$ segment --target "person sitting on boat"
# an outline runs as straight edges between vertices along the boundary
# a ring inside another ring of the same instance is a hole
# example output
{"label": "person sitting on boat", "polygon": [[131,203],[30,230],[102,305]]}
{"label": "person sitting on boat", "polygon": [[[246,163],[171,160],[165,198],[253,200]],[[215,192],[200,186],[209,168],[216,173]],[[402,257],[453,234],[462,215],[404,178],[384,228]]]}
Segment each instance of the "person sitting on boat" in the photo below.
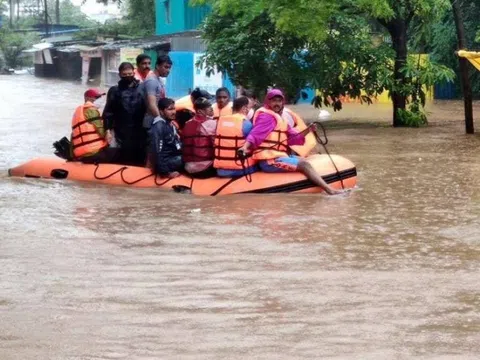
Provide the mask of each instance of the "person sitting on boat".
{"label": "person sitting on boat", "polygon": [[118,150],[109,146],[106,136],[103,120],[101,116],[96,102],[105,94],[95,89],[88,89],[84,94],[84,104],[77,107],[74,113],[72,120],[71,149],[73,160],[80,161],[86,163],[112,163],[116,162]]}
{"label": "person sitting on boat", "polygon": [[244,144],[246,138],[253,126],[251,121],[247,120],[247,116],[249,112],[251,102],[247,97],[243,96],[233,100],[233,115],[228,115],[220,116],[217,123],[215,142],[215,151],[214,166],[217,170],[218,177],[238,177],[253,173],[258,170],[253,159],[240,159],[237,154],[237,150]]}
{"label": "person sitting on boat", "polygon": [[213,111],[211,102],[205,98],[200,98],[195,101],[194,106],[195,115],[194,118],[186,122],[182,132],[182,140],[183,146],[182,150],[183,160],[185,163],[185,169],[192,177],[201,178],[206,178],[216,176],[216,171],[213,166],[214,154],[214,140],[217,122],[213,118]]}
{"label": "person sitting on boat", "polygon": [[253,159],[259,162],[260,169],[265,172],[270,173],[295,172],[296,171],[303,173],[306,177],[316,185],[322,188],[329,194],[336,194],[341,192],[329,186],[315,170],[308,160],[288,154],[290,145],[303,145],[305,141],[305,137],[292,128],[280,115],[284,105],[285,99],[281,90],[273,89],[268,92],[263,106],[255,112],[253,123],[253,127],[246,139],[245,143],[239,150],[240,157],[251,153]]}
{"label": "person sitting on boat", "polygon": [[214,115],[214,119],[218,119],[221,116],[228,115],[232,115],[232,107],[233,103],[231,101],[231,95],[229,90],[225,87],[220,87],[216,92],[215,98],[216,102],[213,106]]}
{"label": "person sitting on boat", "polygon": [[213,97],[208,92],[197,87],[190,94],[183,97],[179,99],[175,102],[176,112],[176,123],[180,131],[182,130],[186,122],[190,120],[194,117],[195,113],[193,103],[198,99],[202,97],[209,100]]}
{"label": "person sitting on boat", "polygon": [[169,98],[163,98],[159,100],[158,105],[160,116],[154,120],[149,131],[149,149],[148,154],[149,160],[148,162],[154,172],[163,177],[174,178],[180,175],[179,171],[183,169],[182,153],[181,148],[181,141],[176,128],[173,123],[175,119],[175,101]]}
{"label": "person sitting on boat", "polygon": [[153,73],[151,70],[151,58],[149,55],[145,54],[141,54],[136,57],[136,68],[134,74],[136,80],[141,83],[141,82],[145,81],[147,77]]}
{"label": "person sitting on boat", "polygon": [[258,99],[252,90],[244,89],[243,89],[241,93],[241,94],[249,99],[250,105],[249,104],[250,108],[248,115],[247,113],[247,119],[251,121],[253,120],[253,118],[255,111],[261,107],[261,105],[258,100]]}

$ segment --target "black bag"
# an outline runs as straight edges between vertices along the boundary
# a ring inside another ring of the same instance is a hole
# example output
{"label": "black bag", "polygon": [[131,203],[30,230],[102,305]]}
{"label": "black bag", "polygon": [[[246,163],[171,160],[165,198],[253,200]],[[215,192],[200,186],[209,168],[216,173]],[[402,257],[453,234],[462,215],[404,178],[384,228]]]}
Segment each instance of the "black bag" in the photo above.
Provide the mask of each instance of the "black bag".
{"label": "black bag", "polygon": [[58,141],[54,142],[53,144],[54,150],[55,148],[54,154],[59,157],[68,161],[73,159],[71,155],[71,144],[70,140],[65,137],[64,137]]}

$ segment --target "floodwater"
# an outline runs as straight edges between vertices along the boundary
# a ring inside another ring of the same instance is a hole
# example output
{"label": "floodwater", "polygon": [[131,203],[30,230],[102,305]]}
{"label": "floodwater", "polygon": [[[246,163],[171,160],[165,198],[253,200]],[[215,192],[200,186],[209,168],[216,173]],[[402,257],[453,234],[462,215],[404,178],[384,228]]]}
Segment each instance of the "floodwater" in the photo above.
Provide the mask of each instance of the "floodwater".
{"label": "floodwater", "polygon": [[[51,155],[51,143],[68,133],[72,111],[82,100],[83,86],[52,80],[42,80],[29,76],[0,76],[0,233],[0,360],[53,359],[60,360],[121,359],[477,359],[480,352],[480,137],[464,135],[459,103],[433,105],[431,114],[450,114],[426,129],[393,129],[388,126],[389,108],[350,106],[328,123],[330,150],[354,161],[359,170],[358,188],[347,196],[328,197],[321,195],[261,195],[203,198],[151,190],[105,187],[58,181],[7,178],[6,169],[35,157]],[[352,113],[363,121],[348,119]]]}

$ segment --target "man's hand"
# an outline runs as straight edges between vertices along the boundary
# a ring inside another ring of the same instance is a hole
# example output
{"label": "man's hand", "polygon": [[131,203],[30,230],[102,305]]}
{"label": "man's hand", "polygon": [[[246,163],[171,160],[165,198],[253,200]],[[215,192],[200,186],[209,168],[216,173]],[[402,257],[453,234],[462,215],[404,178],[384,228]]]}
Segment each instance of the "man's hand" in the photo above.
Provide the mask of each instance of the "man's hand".
{"label": "man's hand", "polygon": [[180,173],[175,171],[176,172],[172,172],[167,175],[168,178],[171,179],[178,177],[181,175]]}

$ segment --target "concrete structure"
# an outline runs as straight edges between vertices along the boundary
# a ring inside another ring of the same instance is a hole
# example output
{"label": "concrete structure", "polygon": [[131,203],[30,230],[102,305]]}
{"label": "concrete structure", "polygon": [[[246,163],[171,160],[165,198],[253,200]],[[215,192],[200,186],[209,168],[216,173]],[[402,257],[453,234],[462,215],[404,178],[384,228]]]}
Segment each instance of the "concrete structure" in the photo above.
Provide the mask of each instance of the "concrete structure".
{"label": "concrete structure", "polygon": [[205,17],[211,10],[210,6],[195,6],[193,7],[189,6],[189,0],[156,0],[156,35],[168,35],[197,29]]}

